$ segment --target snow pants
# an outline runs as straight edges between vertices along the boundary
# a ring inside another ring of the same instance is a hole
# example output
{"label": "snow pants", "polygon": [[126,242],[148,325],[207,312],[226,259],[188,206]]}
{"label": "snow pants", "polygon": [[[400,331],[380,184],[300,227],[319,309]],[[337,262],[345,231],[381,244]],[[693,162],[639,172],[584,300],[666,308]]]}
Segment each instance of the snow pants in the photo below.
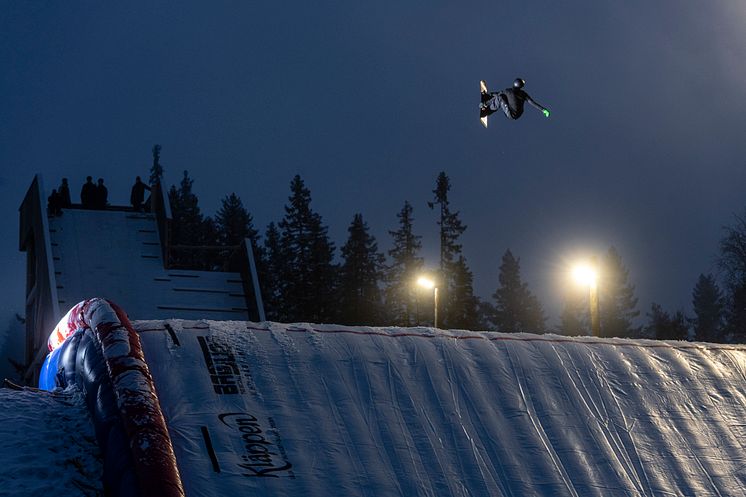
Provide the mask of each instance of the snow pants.
{"label": "snow pants", "polygon": [[516,118],[511,110],[506,97],[502,92],[494,92],[496,93],[482,94],[482,105],[486,115],[490,115],[495,112],[502,111],[509,119],[516,119]]}

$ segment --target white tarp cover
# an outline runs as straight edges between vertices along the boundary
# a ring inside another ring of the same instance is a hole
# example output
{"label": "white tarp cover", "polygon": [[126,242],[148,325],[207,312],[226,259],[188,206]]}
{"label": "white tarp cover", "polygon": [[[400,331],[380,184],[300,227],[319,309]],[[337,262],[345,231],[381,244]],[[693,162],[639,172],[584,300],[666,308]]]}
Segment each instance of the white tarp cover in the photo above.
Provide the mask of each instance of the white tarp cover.
{"label": "white tarp cover", "polygon": [[746,348],[683,343],[444,331],[421,328],[346,328],[334,326],[172,320],[135,322],[169,427],[187,496],[508,496],[743,496],[746,480]]}

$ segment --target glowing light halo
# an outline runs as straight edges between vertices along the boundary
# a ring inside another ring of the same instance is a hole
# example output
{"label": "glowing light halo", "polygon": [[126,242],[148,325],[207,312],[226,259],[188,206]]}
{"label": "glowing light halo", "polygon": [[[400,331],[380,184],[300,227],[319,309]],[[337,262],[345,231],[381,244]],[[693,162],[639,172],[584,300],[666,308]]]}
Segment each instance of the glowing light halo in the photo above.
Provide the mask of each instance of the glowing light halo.
{"label": "glowing light halo", "polygon": [[432,279],[428,277],[424,276],[420,276],[417,280],[418,285],[427,289],[433,289],[435,286],[435,281]]}
{"label": "glowing light halo", "polygon": [[591,286],[596,284],[598,277],[597,270],[590,265],[586,263],[587,264],[579,264],[575,266],[572,270],[572,275],[575,281],[579,284],[585,286]]}

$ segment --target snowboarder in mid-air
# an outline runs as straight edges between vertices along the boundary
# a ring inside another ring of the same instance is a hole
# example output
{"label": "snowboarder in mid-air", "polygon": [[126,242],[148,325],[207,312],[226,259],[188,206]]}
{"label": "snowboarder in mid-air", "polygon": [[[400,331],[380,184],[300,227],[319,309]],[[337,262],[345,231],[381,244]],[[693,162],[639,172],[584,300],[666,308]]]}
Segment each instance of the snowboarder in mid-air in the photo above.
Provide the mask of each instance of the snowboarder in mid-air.
{"label": "snowboarder in mid-air", "polygon": [[487,128],[487,117],[495,112],[500,110],[510,119],[517,119],[523,114],[525,101],[542,112],[545,117],[549,117],[550,111],[531,98],[523,89],[525,82],[522,78],[517,78],[514,82],[512,88],[508,88],[498,92],[489,92],[486,85],[485,81],[480,81],[481,98],[480,109],[480,119],[483,125]]}

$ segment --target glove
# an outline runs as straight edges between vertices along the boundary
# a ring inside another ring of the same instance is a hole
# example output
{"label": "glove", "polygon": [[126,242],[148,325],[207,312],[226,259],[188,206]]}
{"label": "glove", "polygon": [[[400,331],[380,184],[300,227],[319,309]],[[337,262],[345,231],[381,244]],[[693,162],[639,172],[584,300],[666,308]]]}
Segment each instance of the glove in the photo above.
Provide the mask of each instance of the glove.
{"label": "glove", "polygon": [[543,111],[542,111],[546,118],[547,116],[547,119],[550,115],[550,111],[547,109],[543,109]]}

